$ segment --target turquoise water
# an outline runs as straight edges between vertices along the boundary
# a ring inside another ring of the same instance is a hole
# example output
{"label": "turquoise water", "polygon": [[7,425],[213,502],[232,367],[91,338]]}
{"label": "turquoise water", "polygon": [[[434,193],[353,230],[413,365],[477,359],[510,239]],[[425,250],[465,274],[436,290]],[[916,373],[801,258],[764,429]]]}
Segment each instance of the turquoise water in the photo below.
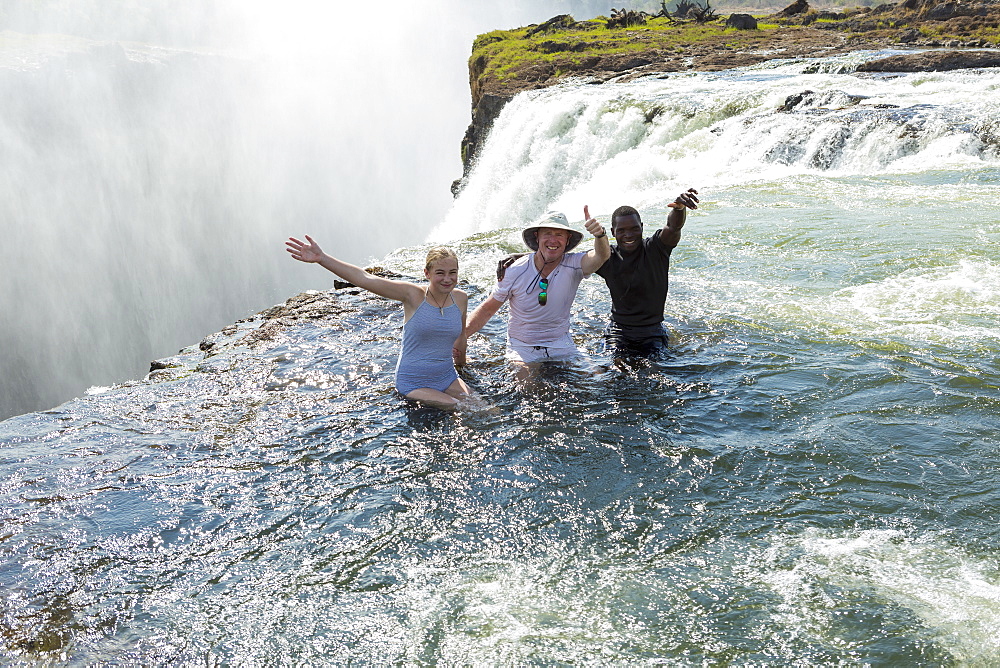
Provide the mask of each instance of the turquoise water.
{"label": "turquoise water", "polygon": [[[969,84],[970,74],[920,75],[934,90],[921,97],[914,79],[858,80],[857,89],[940,110],[896,122],[888,113],[865,121],[837,120],[857,110],[834,104],[778,117],[771,103],[796,89],[851,88],[850,74],[799,75],[807,63],[765,72],[773,90],[761,91],[761,71],[683,79],[716,95],[704,111],[664,112],[653,125],[628,120],[652,100],[663,101],[662,81],[552,91],[514,102],[496,129],[521,127],[525,144],[493,143],[448,220],[475,304],[487,293],[495,259],[518,246],[518,217],[552,202],[570,212],[586,203],[605,218],[618,203],[637,203],[652,226],[681,187],[699,187],[704,205],[691,215],[673,259],[667,313],[673,355],[660,363],[611,366],[599,354],[609,299],[597,278],[581,286],[573,335],[594,356],[589,368],[552,368],[531,392],[516,391],[503,361],[503,322],[492,323],[472,342],[467,377],[495,410],[451,415],[406,406],[390,389],[401,311],[383,300],[338,291],[324,318],[295,320],[250,344],[263,319],[242,323],[206,352],[193,345],[145,380],[97,389],[61,407],[0,422],[0,583],[0,647],[7,663],[204,663],[826,665],[994,665],[1000,655],[1000,572],[996,510],[1000,502],[1000,166],[980,127],[992,117],[955,119],[940,100]],[[400,248],[383,265],[417,276],[426,247]],[[997,105],[996,79],[978,78],[980,108]]]}

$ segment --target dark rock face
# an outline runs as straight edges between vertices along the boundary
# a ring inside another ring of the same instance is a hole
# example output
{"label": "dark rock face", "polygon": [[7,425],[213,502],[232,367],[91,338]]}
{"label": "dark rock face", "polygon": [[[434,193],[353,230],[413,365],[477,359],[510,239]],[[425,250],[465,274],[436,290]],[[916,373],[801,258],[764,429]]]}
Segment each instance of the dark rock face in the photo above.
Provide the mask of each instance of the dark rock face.
{"label": "dark rock face", "polygon": [[622,72],[649,65],[653,62],[649,59],[641,56],[637,56],[620,61],[611,63],[607,66],[609,70]]}
{"label": "dark rock face", "polygon": [[646,20],[642,13],[632,10],[623,9],[619,10],[613,8],[609,19],[606,24],[607,29],[626,28],[632,26],[645,24]]}
{"label": "dark rock face", "polygon": [[958,69],[992,67],[1000,67],[1000,52],[994,51],[929,51],[920,53],[897,55],[862,64],[858,69],[859,72],[908,72],[931,71],[946,71]]}
{"label": "dark rock face", "polygon": [[786,7],[777,14],[780,16],[793,16],[806,13],[809,11],[810,7],[806,0],[797,0],[790,5]]}
{"label": "dark rock face", "polygon": [[536,50],[545,53],[572,52],[578,52],[587,50],[590,46],[585,42],[559,42],[552,40],[548,40],[538,44]]}
{"label": "dark rock face", "polygon": [[540,33],[546,33],[555,30],[571,29],[575,27],[577,23],[571,15],[567,14],[563,14],[551,18],[543,23],[533,27],[527,32],[526,37],[530,37]]}
{"label": "dark rock face", "polygon": [[452,184],[452,193],[456,196],[460,192],[477,156],[482,144],[488,135],[493,123],[506,103],[510,100],[512,96],[503,96],[488,94],[484,94],[474,103],[471,123],[468,127],[461,143],[461,151],[463,166],[463,177]]}
{"label": "dark rock face", "polygon": [[740,30],[756,30],[758,27],[757,20],[752,16],[748,14],[731,14],[726,22],[726,28],[734,28]]}
{"label": "dark rock face", "polygon": [[810,90],[806,90],[801,93],[790,95],[786,98],[783,104],[775,110],[786,113],[795,110],[812,109],[830,106],[838,108],[846,108],[855,106],[867,98],[866,96],[852,94],[839,90],[835,90],[818,93]]}
{"label": "dark rock face", "polygon": [[807,90],[801,93],[788,96],[782,105],[776,110],[780,112],[788,112],[798,106],[808,97],[814,95],[814,91]]}

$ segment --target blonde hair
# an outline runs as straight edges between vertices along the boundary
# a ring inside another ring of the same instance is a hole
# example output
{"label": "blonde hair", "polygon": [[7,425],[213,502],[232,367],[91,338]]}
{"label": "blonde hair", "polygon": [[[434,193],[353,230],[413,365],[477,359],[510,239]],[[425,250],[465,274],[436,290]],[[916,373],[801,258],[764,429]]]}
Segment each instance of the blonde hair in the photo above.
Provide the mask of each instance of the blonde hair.
{"label": "blonde hair", "polygon": [[425,271],[429,271],[434,263],[447,258],[454,258],[458,263],[458,258],[450,248],[442,246],[438,246],[429,250],[426,257]]}

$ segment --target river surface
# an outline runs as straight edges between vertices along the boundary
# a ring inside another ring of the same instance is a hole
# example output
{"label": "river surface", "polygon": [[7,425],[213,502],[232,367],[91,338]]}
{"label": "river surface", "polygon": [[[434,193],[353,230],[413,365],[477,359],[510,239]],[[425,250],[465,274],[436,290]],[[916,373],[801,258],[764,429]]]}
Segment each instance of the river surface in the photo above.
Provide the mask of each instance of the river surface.
{"label": "river surface", "polygon": [[[797,61],[711,74],[687,74],[600,86],[573,84],[520,96],[505,109],[465,189],[430,241],[451,240],[475,305],[489,292],[495,260],[519,247],[519,227],[549,207],[562,208],[580,227],[584,203],[603,220],[621,203],[638,207],[651,232],[681,189],[698,187],[702,200],[673,255],[667,318],[672,354],[656,363],[608,364],[599,345],[610,302],[599,277],[583,282],[575,308],[573,336],[593,356],[585,366],[547,369],[537,387],[518,391],[503,361],[504,323],[499,317],[472,341],[466,377],[493,409],[449,414],[409,406],[391,390],[401,308],[350,290],[335,291],[328,316],[288,320],[265,336],[263,315],[187,348],[145,379],[99,388],[54,409],[0,422],[0,658],[10,664],[135,664],[678,665],[995,665],[1000,655],[1000,168],[1000,71],[863,76],[851,72],[874,53],[843,58]],[[399,249],[380,261],[388,269],[417,277],[427,245]],[[775,109],[805,90],[813,93],[783,113]],[[318,268],[311,289],[331,285]]]}

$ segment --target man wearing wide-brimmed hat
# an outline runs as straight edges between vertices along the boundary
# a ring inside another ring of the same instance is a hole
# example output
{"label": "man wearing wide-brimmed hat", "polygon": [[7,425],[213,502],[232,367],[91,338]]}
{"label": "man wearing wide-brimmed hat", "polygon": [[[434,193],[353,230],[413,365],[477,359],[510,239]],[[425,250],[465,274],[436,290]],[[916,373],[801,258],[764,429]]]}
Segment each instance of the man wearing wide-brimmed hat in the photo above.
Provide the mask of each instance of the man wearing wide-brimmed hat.
{"label": "man wearing wide-brimmed hat", "polygon": [[[595,238],[595,248],[585,252],[570,252],[583,240],[583,234],[569,226],[566,215],[550,211],[522,231],[522,239],[534,253],[521,258],[510,267],[491,295],[470,316],[466,329],[466,339],[480,330],[505,302],[510,303],[510,317],[508,323],[508,356],[513,362],[523,365],[550,360],[567,359],[580,354],[569,334],[571,306],[581,280],[595,272],[610,256],[610,246],[606,232],[598,221],[590,217],[588,208],[584,207],[585,227]],[[463,338],[455,347],[459,363],[464,362],[465,342]]]}

